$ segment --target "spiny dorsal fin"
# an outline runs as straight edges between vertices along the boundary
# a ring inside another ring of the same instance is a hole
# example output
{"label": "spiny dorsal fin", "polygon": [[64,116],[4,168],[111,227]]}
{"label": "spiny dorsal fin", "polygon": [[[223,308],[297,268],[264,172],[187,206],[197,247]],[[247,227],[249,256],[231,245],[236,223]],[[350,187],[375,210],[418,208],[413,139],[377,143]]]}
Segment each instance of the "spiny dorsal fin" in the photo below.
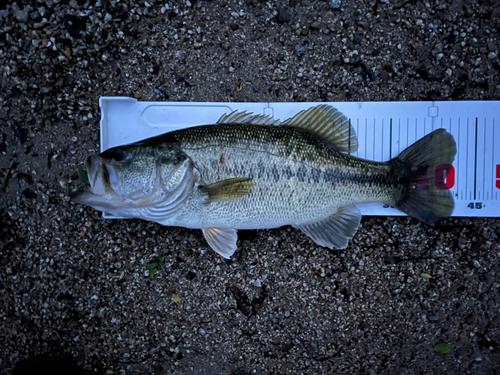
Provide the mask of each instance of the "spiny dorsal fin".
{"label": "spiny dorsal fin", "polygon": [[220,119],[216,122],[219,124],[242,124],[265,125],[278,125],[281,123],[280,120],[276,120],[272,117],[268,115],[256,115],[252,113],[254,112],[248,113],[245,111],[238,111],[236,110],[230,113],[222,115]]}
{"label": "spiny dorsal fin", "polygon": [[200,186],[199,189],[202,194],[206,196],[206,203],[217,202],[226,202],[236,200],[244,197],[251,193],[253,186],[253,180],[249,178],[233,178],[214,183],[207,186]]}
{"label": "spiny dorsal fin", "polygon": [[329,105],[320,105],[300,112],[293,117],[285,121],[282,125],[286,125],[305,129],[318,135],[332,143],[339,151],[352,153],[357,151],[358,147],[357,137],[353,128],[350,124],[348,119],[339,111],[335,108]]}

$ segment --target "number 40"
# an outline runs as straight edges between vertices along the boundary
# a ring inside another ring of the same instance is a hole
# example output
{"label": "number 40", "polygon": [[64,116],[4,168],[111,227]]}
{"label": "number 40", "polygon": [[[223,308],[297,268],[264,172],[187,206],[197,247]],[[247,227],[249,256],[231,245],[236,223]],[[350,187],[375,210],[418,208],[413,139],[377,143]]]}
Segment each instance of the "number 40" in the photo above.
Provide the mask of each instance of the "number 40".
{"label": "number 40", "polygon": [[476,202],[474,205],[474,202],[472,202],[468,204],[467,207],[472,209],[476,208],[474,209],[482,209],[482,202]]}

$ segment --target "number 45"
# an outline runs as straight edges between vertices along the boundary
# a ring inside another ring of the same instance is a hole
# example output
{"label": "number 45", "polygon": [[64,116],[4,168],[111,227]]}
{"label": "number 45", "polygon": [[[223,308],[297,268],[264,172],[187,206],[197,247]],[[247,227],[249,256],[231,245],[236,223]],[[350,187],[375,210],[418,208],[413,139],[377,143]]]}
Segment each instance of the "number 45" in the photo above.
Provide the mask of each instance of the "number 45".
{"label": "number 45", "polygon": [[472,202],[468,204],[467,207],[472,209],[476,208],[474,209],[482,209],[482,202],[476,202],[474,205],[474,202]]}

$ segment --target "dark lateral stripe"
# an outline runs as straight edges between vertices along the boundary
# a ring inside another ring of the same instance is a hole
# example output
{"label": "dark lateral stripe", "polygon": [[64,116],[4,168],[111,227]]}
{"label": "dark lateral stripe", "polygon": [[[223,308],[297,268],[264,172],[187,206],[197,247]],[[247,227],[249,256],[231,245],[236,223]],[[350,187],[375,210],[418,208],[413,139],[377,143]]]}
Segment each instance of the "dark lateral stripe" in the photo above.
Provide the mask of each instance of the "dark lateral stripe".
{"label": "dark lateral stripe", "polygon": [[274,180],[278,181],[282,178],[289,180],[296,177],[298,181],[312,183],[329,182],[337,184],[343,184],[350,183],[374,185],[396,185],[398,182],[395,176],[382,173],[373,173],[370,175],[361,171],[357,172],[347,171],[339,167],[331,167],[324,169],[317,167],[309,167],[301,165],[297,168],[293,168],[286,166],[281,168],[276,165],[267,165],[261,161],[256,165],[248,167],[243,164],[235,165],[224,170],[230,174],[234,174],[239,177],[243,177]]}

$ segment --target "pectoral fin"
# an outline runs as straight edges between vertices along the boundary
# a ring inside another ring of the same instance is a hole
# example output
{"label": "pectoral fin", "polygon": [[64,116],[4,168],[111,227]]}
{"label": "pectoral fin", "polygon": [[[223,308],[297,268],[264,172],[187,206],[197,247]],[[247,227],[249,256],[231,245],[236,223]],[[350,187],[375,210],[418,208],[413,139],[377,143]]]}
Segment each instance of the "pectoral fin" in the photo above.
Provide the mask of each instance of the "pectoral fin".
{"label": "pectoral fin", "polygon": [[300,229],[316,243],[321,246],[327,247],[331,249],[343,249],[347,247],[349,241],[355,234],[359,226],[361,218],[361,214],[358,208],[354,206],[340,207],[336,213],[320,221],[306,224],[294,225],[294,227]]}
{"label": "pectoral fin", "polygon": [[249,178],[233,178],[226,180],[220,181],[207,186],[200,186],[199,190],[206,198],[206,203],[217,202],[224,202],[236,200],[244,197],[251,193],[253,186],[253,180]]}
{"label": "pectoral fin", "polygon": [[207,242],[210,246],[214,250],[224,258],[229,259],[233,255],[237,248],[236,244],[237,240],[237,230],[230,228],[223,228],[212,227],[203,229],[203,233]]}

